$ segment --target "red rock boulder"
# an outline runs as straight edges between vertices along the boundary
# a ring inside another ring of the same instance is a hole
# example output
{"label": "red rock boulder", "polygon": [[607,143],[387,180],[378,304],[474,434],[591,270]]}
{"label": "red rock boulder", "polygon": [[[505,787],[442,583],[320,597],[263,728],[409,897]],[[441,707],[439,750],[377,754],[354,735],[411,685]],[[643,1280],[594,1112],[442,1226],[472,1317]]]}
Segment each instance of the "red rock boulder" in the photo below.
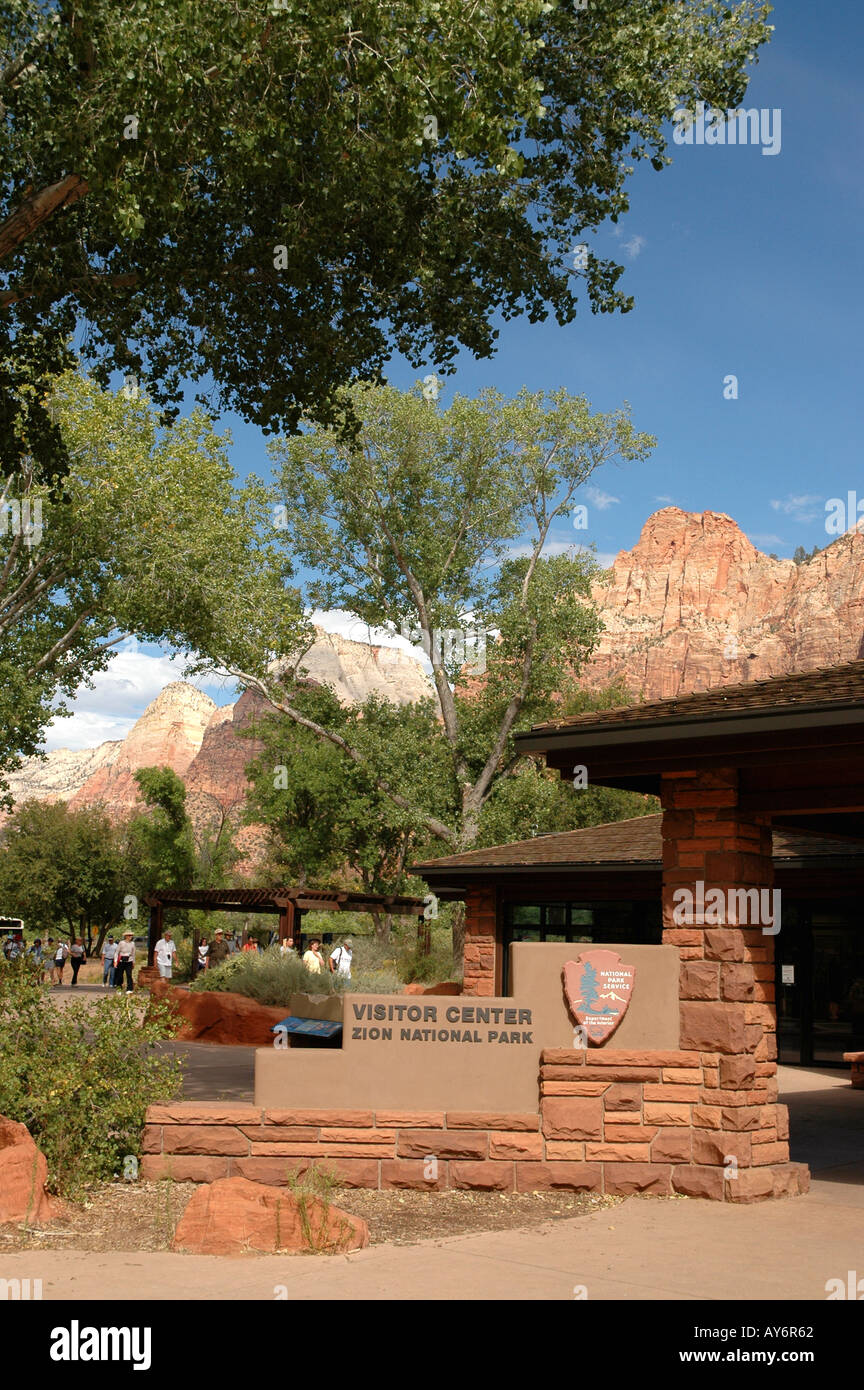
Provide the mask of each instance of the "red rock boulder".
{"label": "red rock boulder", "polygon": [[197,1189],[178,1224],[172,1243],[172,1250],[198,1254],[233,1255],[260,1252],[266,1253],[291,1252],[340,1253],[365,1247],[370,1240],[366,1222],[312,1195],[298,1196],[282,1188],[267,1186],[239,1177],[219,1179]]}
{"label": "red rock boulder", "polygon": [[229,992],[192,991],[158,979],[151,986],[150,993],[152,998],[169,1003],[184,1021],[176,1037],[181,1040],[193,1040],[225,1044],[267,1046],[273,1043],[272,1026],[286,1017],[288,1010],[280,1006],[264,1006],[245,996]]}
{"label": "red rock boulder", "polygon": [[31,1224],[50,1219],[60,1204],[46,1194],[47,1161],[36,1145],[25,1125],[0,1116],[0,1223],[25,1221]]}

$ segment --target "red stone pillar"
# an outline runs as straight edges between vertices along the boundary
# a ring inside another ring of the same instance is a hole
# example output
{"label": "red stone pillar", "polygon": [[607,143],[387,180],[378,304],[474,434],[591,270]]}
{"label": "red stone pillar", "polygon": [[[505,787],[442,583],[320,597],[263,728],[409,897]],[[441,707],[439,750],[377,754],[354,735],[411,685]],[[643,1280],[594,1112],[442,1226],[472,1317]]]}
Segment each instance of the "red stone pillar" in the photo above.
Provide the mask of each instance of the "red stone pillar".
{"label": "red stone pillar", "polygon": [[[777,1104],[776,1019],[774,1006],[773,863],[770,818],[741,812],[738,803],[738,774],[736,768],[665,774],[662,779],[663,833],[663,941],[678,946],[680,957],[680,1048],[701,1054],[705,1083],[692,1113],[692,1163],[725,1168],[725,1199],[744,1201],[806,1189],[807,1167],[789,1164],[787,1107]],[[692,899],[675,898],[679,889],[688,889]]]}
{"label": "red stone pillar", "polygon": [[496,892],[494,887],[485,886],[468,889],[465,900],[465,920],[463,992],[468,995],[495,996],[498,988],[498,954],[496,934],[497,918]]}

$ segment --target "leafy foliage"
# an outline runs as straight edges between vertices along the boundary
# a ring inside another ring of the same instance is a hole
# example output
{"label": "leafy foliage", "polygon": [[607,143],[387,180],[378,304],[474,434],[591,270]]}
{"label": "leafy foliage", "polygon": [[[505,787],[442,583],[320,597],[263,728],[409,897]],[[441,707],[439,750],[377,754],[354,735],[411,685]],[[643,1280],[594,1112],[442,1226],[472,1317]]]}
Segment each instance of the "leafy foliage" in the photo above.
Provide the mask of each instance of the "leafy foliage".
{"label": "leafy foliage", "polygon": [[186,788],[181,778],[169,767],[150,767],[137,770],[134,777],[148,811],[135,817],[129,825],[128,832],[132,859],[138,869],[138,882],[141,888],[148,891],[170,887],[192,887],[196,876],[196,852],[192,825],[186,810]]}
{"label": "leafy foliage", "polygon": [[0,250],[7,271],[0,286],[0,424],[10,459],[30,455],[47,471],[58,471],[57,443],[42,399],[52,378],[69,360],[69,342],[80,320],[104,385],[111,369],[146,377],[159,404],[177,401],[184,378],[214,379],[219,399],[264,428],[294,429],[302,413],[337,419],[336,390],[346,380],[376,377],[393,349],[446,368],[461,345],[484,357],[494,348],[496,315],[571,320],[582,285],[593,311],[627,310],[633,302],[616,287],[622,267],[591,254],[583,271],[571,267],[572,244],[627,210],[626,179],[639,160],[664,167],[668,119],[676,105],[736,106],[745,93],[745,67],[768,36],[767,8],[750,0],[721,7],[712,0],[594,0],[586,9],[569,0],[483,0],[468,8],[459,0],[356,0],[348,9],[301,0],[239,0],[207,7],[181,0],[2,1],[1,9]]}
{"label": "leafy foliage", "polygon": [[25,957],[0,965],[0,1114],[24,1123],[47,1159],[52,1189],[69,1196],[80,1195],[91,1183],[124,1173],[124,1160],[138,1156],[145,1111],[150,1104],[173,1099],[180,1087],[180,1060],[159,1053],[158,1043],[172,1034],[175,1028],[165,1007],[151,1004],[144,1019],[133,1001],[115,992],[95,1004],[73,1001],[61,1010],[55,1008],[30,961]]}
{"label": "leafy foliage", "polygon": [[185,652],[214,646],[214,634],[233,624],[236,660],[292,640],[286,633],[294,611],[284,588],[285,563],[269,550],[264,533],[272,520],[265,491],[254,478],[237,490],[224,439],[218,438],[200,411],[164,430],[151,403],[99,390],[94,384],[71,375],[59,383],[53,397],[59,424],[74,465],[59,496],[30,474],[15,495],[19,507],[30,504],[31,528],[41,506],[41,537],[0,528],[0,775],[37,751],[47,721],[68,709],[64,701],[96,672],[104,669],[118,638],[129,632]]}
{"label": "leafy foliage", "polygon": [[18,807],[5,826],[0,851],[0,901],[4,910],[24,917],[28,930],[57,935],[65,930],[91,940],[93,925],[120,921],[122,914],[124,888],[123,857],[116,831],[100,807],[70,809],[66,803],[29,801]]}
{"label": "leafy foliage", "polygon": [[[359,784],[368,809],[382,827],[384,801],[369,803],[372,790],[399,812],[395,826],[463,848],[475,842],[483,807],[497,781],[519,765],[512,736],[578,696],[578,671],[596,643],[599,627],[589,590],[598,568],[585,553],[544,554],[553,524],[569,516],[579,489],[604,462],[644,459],[655,441],[634,429],[626,409],[595,415],[584,398],[524,391],[510,401],[491,389],[473,400],[457,396],[448,410],[414,392],[365,386],[349,392],[360,430],[355,441],[323,428],[275,444],[291,558],[312,573],[305,595],[310,606],[349,609],[371,626],[390,624],[418,635],[432,663],[437,709],[392,715],[370,702],[349,716],[332,703],[310,708],[303,685],[302,651],[277,670],[259,660],[245,671],[222,659],[240,681],[264,694],[291,721],[340,753],[343,785],[350,799],[356,785],[347,768],[350,762],[372,781]],[[486,641],[482,674],[465,679],[465,650],[442,642],[437,633],[462,631]],[[296,835],[304,808],[286,797],[284,813],[259,783],[259,799],[271,821]],[[329,757],[326,775],[333,799],[339,764]]]}

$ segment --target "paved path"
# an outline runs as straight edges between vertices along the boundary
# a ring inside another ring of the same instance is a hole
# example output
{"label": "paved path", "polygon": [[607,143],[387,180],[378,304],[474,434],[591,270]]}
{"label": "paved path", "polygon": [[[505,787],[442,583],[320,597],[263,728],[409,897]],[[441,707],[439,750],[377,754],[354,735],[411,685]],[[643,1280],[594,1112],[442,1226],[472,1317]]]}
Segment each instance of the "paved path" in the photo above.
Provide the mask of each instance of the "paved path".
{"label": "paved path", "polygon": [[[781,1068],[781,1099],[790,1106],[792,1156],[809,1162],[815,1178],[808,1197],[739,1207],[684,1199],[635,1199],[585,1217],[544,1224],[533,1231],[490,1232],[403,1246],[381,1245],[344,1257],[268,1257],[221,1258],[152,1253],[33,1251],[3,1257],[0,1278],[42,1278],[45,1299],[182,1299],[190,1297],[272,1300],[282,1288],[291,1300],[573,1300],[575,1287],[585,1287],[589,1300],[825,1300],[827,1279],[845,1279],[851,1269],[864,1278],[864,1091],[852,1091],[847,1074],[827,1069]],[[252,1099],[254,1049],[191,1043],[166,1044],[187,1058],[184,1093],[187,1098]]]}
{"label": "paved path", "polygon": [[630,1199],[618,1207],[524,1231],[484,1233],[406,1246],[381,1245],[343,1257],[299,1256],[201,1257],[165,1253],[89,1254],[37,1251],[2,1257],[4,1278],[42,1278],[44,1299],[273,1299],[281,1287],[291,1300],[466,1300],[573,1301],[575,1290],[584,1286],[589,1300],[826,1300],[826,1280],[847,1277],[848,1270],[864,1271],[864,1209],[848,1207],[841,1212],[818,1195],[741,1207],[684,1199]]}

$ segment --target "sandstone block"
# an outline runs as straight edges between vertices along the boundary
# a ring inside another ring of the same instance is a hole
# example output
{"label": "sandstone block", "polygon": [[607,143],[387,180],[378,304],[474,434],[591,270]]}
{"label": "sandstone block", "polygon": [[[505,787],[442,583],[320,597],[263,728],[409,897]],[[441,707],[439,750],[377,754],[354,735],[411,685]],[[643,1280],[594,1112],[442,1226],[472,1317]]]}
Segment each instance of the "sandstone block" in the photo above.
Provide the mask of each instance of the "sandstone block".
{"label": "sandstone block", "polygon": [[156,1154],[142,1157],[139,1169],[139,1176],[142,1181],[149,1182],[165,1181],[207,1183],[229,1175],[230,1161],[228,1157],[188,1156]]}
{"label": "sandstone block", "polygon": [[442,1128],[444,1124],[444,1114],[440,1112],[424,1111],[423,1112],[382,1110],[375,1113],[375,1126],[386,1128]]}
{"label": "sandstone block", "polygon": [[538,1133],[514,1132],[491,1132],[489,1140],[489,1160],[542,1160],[544,1156],[544,1137]]}
{"label": "sandstone block", "polygon": [[398,1133],[397,1156],[401,1158],[424,1158],[429,1155],[442,1159],[487,1159],[489,1140],[485,1132],[473,1133],[469,1131],[445,1130],[414,1131],[406,1130]]}
{"label": "sandstone block", "polygon": [[682,1001],[680,1005],[681,1041],[694,1049],[714,1051],[725,1054],[736,1054],[744,1051],[745,1035],[744,1005],[732,1003],[717,1003],[694,1001]]}
{"label": "sandstone block", "polygon": [[415,1160],[389,1159],[381,1161],[381,1189],[403,1189],[442,1190],[448,1186],[447,1162],[438,1163],[433,1170],[425,1161]]}
{"label": "sandstone block", "polygon": [[541,1101],[542,1129],[547,1138],[566,1140],[581,1140],[599,1137],[602,1133],[602,1101],[598,1098],[545,1098]]}
{"label": "sandstone block", "polygon": [[655,1195],[668,1195],[672,1192],[671,1179],[671,1165],[651,1162],[641,1163],[631,1163],[607,1162],[604,1167],[605,1192],[609,1195],[630,1195],[636,1193],[649,1193]]}
{"label": "sandstone block", "polygon": [[522,1192],[559,1190],[590,1191],[602,1191],[602,1168],[597,1164],[556,1160],[543,1163],[526,1162],[515,1164],[515,1178],[516,1190]]}
{"label": "sandstone block", "polygon": [[196,1124],[192,1125],[164,1125],[163,1130],[163,1153],[239,1156],[246,1155],[250,1152],[250,1141],[238,1129],[228,1126]]}
{"label": "sandstone block", "polygon": [[514,1186],[514,1164],[510,1162],[481,1161],[477,1162],[463,1161],[455,1161],[450,1164],[450,1185],[455,1189],[512,1191]]}
{"label": "sandstone block", "polygon": [[712,1200],[722,1200],[724,1195],[724,1185],[723,1170],[719,1168],[701,1167],[694,1164],[689,1164],[685,1166],[672,1168],[672,1187],[675,1192],[695,1198],[704,1198]]}
{"label": "sandstone block", "polygon": [[651,1162],[656,1163],[669,1163],[678,1164],[691,1162],[692,1137],[689,1129],[660,1129],[651,1145]]}
{"label": "sandstone block", "polygon": [[472,1112],[446,1112],[447,1129],[481,1129],[515,1131],[540,1131],[540,1118],[537,1112]]}
{"label": "sandstone block", "polygon": [[641,1110],[642,1098],[642,1087],[637,1084],[621,1083],[617,1082],[608,1087],[605,1094],[604,1101],[605,1111],[620,1111],[637,1112]]}
{"label": "sandstone block", "polygon": [[311,1195],[299,1200],[294,1194],[239,1177],[220,1178],[198,1189],[191,1199],[175,1231],[171,1249],[200,1254],[237,1255],[249,1252],[310,1251],[341,1253],[366,1246],[370,1240],[366,1222]]}

